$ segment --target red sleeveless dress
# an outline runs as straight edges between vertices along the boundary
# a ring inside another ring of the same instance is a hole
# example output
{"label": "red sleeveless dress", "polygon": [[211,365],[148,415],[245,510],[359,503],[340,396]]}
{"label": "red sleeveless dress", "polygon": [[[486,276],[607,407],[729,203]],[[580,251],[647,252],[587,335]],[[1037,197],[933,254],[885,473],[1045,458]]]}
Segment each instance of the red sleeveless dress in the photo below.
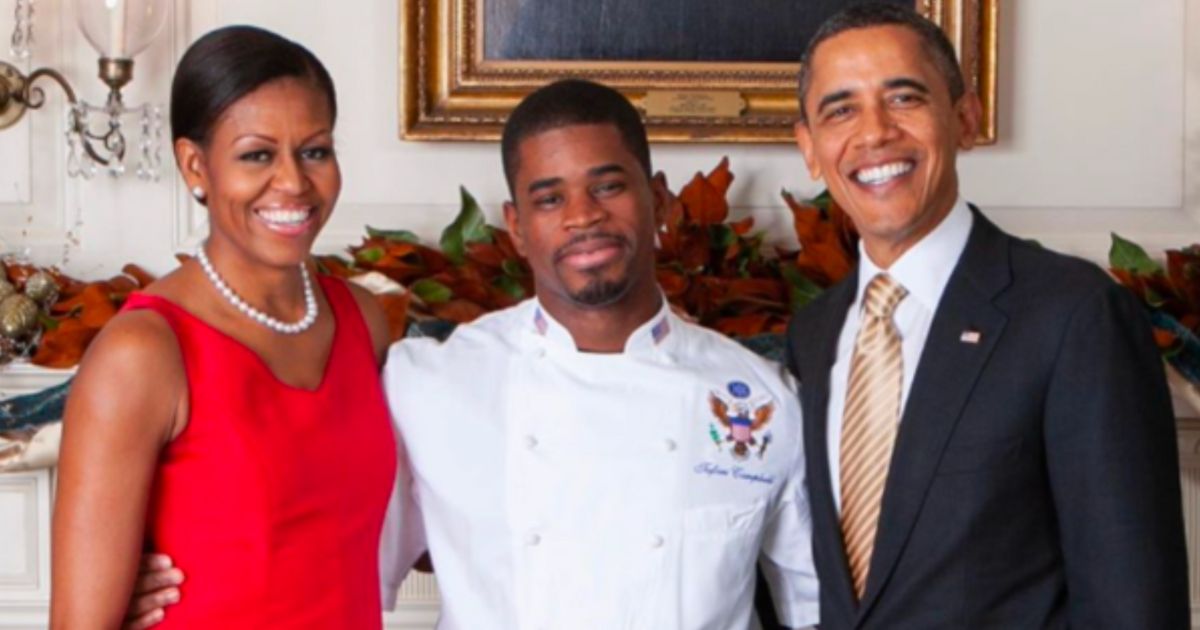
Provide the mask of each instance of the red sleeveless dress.
{"label": "red sleeveless dress", "polygon": [[318,277],[336,319],[336,331],[321,385],[312,391],[281,383],[256,353],[166,299],[139,293],[131,295],[124,309],[152,309],[169,323],[179,342],[189,390],[189,420],[184,430],[162,453],[148,511],[146,536],[148,548],[167,554],[185,574],[180,603],[167,607],[163,628],[234,629],[378,629],[382,624],[377,552],[382,524],[396,471],[396,446],[367,327],[348,288],[338,279]]}

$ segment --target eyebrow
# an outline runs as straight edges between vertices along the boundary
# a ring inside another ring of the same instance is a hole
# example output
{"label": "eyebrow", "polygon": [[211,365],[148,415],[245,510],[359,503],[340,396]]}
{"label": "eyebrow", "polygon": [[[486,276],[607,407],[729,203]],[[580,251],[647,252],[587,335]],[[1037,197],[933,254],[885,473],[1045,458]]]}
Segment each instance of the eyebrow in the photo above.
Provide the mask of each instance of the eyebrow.
{"label": "eyebrow", "polygon": [[[551,177],[532,181],[527,188],[528,193],[533,194],[539,190],[553,187],[560,184],[565,180],[561,177]],[[618,164],[612,163],[591,168],[587,172],[588,177],[597,177],[613,173],[622,173],[627,172],[625,168]]]}
{"label": "eyebrow", "polygon": [[849,90],[839,90],[822,97],[818,104],[817,111],[819,113],[826,109],[830,105],[840,101],[848,100],[852,96],[852,92]]}
{"label": "eyebrow", "polygon": [[[246,139],[257,139],[273,143],[277,143],[276,139],[272,137],[256,133],[249,133],[235,137],[232,142],[236,143]],[[328,129],[322,129],[315,132],[302,140],[301,144],[309,142],[318,137],[324,135],[332,135],[332,130]]]}
{"label": "eyebrow", "polygon": [[553,177],[536,180],[530,183],[526,191],[531,194],[536,192],[539,190],[556,186],[564,181],[562,177]]}
{"label": "eyebrow", "polygon": [[915,79],[908,77],[901,77],[890,79],[884,82],[884,87],[888,89],[904,88],[904,87],[913,89],[925,94],[930,94],[930,89],[925,84]]}

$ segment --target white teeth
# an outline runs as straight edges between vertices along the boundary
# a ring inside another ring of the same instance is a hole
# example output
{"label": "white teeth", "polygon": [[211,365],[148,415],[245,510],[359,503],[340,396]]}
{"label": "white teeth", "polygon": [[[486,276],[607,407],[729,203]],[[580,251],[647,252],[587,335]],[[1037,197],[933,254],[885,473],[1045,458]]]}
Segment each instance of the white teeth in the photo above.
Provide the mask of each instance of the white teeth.
{"label": "white teeth", "polygon": [[308,219],[312,209],[260,209],[256,214],[269,223],[294,225],[302,223]]}
{"label": "white teeth", "polygon": [[898,161],[874,167],[863,169],[856,173],[855,177],[860,183],[868,185],[878,185],[911,171],[913,167],[913,163],[908,161]]}

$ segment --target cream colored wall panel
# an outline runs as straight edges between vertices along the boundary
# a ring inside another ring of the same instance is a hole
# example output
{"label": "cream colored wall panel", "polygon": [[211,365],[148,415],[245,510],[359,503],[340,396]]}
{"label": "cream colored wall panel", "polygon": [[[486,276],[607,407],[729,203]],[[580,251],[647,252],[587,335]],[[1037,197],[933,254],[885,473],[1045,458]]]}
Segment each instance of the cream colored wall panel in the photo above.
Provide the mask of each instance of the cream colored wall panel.
{"label": "cream colored wall panel", "polygon": [[50,473],[46,470],[0,475],[0,539],[6,542],[0,549],[0,611],[5,604],[36,601],[48,597],[50,497]]}

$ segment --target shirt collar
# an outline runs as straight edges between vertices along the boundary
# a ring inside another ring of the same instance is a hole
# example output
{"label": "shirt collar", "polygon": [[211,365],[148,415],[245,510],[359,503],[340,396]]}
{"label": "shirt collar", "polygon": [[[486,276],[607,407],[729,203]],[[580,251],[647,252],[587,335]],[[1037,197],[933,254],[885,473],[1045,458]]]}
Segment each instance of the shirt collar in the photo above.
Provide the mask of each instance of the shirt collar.
{"label": "shirt collar", "polygon": [[[681,321],[672,312],[670,305],[664,295],[658,312],[632,332],[626,341],[623,353],[632,355],[651,354],[665,351],[667,347],[682,331]],[[546,345],[573,352],[578,352],[574,340],[569,331],[550,314],[536,297],[528,301],[529,307],[527,314],[528,330],[533,333],[533,337],[542,340]]]}
{"label": "shirt collar", "polygon": [[887,271],[882,270],[868,257],[861,240],[859,244],[860,262],[856,302],[861,303],[861,299],[867,285],[875,275],[886,272],[906,289],[910,297],[914,298],[930,311],[935,311],[955,266],[966,246],[973,222],[973,217],[965,201],[959,197],[946,217],[928,234],[900,256]]}

